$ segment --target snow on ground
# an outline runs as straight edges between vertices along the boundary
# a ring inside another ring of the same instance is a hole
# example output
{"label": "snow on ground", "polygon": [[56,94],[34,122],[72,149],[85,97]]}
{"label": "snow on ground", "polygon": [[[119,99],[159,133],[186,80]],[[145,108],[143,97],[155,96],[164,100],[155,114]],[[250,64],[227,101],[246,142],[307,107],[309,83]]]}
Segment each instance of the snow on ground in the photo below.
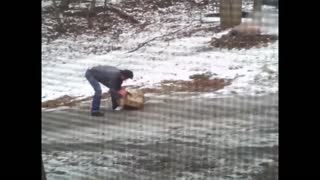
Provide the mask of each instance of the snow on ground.
{"label": "snow on ground", "polygon": [[[173,39],[166,41],[162,38],[151,42],[138,50],[128,54],[127,52],[137,47],[139,43],[142,43],[155,37],[170,33],[178,30],[184,32],[198,28],[207,27],[212,27],[219,24],[218,18],[212,18],[213,22],[200,24],[199,17],[189,17],[182,13],[176,13],[172,14],[168,13],[154,18],[152,23],[145,28],[144,31],[138,32],[132,27],[128,26],[123,31],[116,40],[111,38],[106,34],[98,38],[86,34],[79,36],[75,39],[72,37],[62,37],[48,44],[43,41],[42,54],[42,101],[54,99],[63,95],[78,96],[85,96],[92,95],[93,90],[87,81],[84,76],[86,69],[96,65],[109,65],[116,66],[123,69],[131,69],[134,73],[134,79],[124,83],[124,85],[130,85],[146,87],[157,87],[162,80],[188,80],[190,75],[209,71],[216,74],[213,78],[233,78],[238,77],[232,84],[224,89],[204,95],[211,95],[215,96],[224,95],[260,95],[278,91],[278,41],[261,48],[254,48],[247,50],[208,49],[210,41],[212,37],[218,37],[228,32],[229,30],[219,33],[200,31],[193,34],[189,37],[179,37],[176,34]],[[277,10],[270,8],[264,8],[263,19],[263,33],[277,34]],[[121,49],[108,52],[103,51],[103,47],[111,47],[121,47]],[[98,53],[87,53],[95,46],[102,47]],[[168,19],[176,20],[171,22]],[[106,92],[107,88],[103,87]]]}
{"label": "snow on ground", "polygon": [[43,0],[41,1],[42,9],[44,7],[51,6],[52,5],[52,1],[50,0]]}

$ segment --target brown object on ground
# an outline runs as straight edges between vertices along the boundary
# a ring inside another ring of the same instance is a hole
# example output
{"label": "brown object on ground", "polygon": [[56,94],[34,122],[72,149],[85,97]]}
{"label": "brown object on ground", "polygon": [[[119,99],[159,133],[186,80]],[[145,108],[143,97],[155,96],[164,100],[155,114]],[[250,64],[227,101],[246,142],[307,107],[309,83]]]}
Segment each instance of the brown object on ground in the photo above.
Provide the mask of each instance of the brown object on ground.
{"label": "brown object on ground", "polygon": [[239,49],[248,49],[253,47],[257,47],[266,46],[270,43],[275,41],[279,38],[275,35],[263,35],[259,33],[257,29],[252,28],[247,30],[249,31],[245,31],[241,29],[235,29],[231,31],[227,34],[218,39],[216,38],[212,38],[211,43],[212,46],[217,48],[221,48],[234,49],[232,48]]}
{"label": "brown object on ground", "polygon": [[134,90],[136,91],[132,91],[128,92],[131,94],[126,95],[125,98],[121,99],[120,103],[124,108],[125,109],[130,110],[134,110],[143,109],[144,107],[144,93],[141,91]]}
{"label": "brown object on ground", "polygon": [[55,107],[72,105],[74,103],[74,99],[76,99],[76,97],[72,97],[67,95],[60,97],[54,100],[50,100],[42,103],[42,107],[45,108]]}
{"label": "brown object on ground", "polygon": [[161,86],[158,88],[141,88],[142,92],[147,93],[155,93],[164,94],[172,92],[212,92],[217,90],[222,89],[226,86],[230,85],[232,81],[232,79],[224,79],[216,78],[212,79],[202,78],[196,78],[194,79],[189,81],[179,80],[166,80],[161,82]]}

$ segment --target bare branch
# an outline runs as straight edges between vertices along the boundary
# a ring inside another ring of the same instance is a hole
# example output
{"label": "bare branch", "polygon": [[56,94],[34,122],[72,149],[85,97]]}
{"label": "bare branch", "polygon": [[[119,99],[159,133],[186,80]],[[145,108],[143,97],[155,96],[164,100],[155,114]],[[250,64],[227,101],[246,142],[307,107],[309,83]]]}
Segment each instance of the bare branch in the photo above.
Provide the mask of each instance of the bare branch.
{"label": "bare branch", "polygon": [[136,49],[131,50],[128,52],[126,53],[131,53],[138,50],[139,49],[149,43],[159,38],[163,38],[164,37],[169,36],[178,32],[182,30],[183,29],[178,29],[180,30],[177,30],[173,32],[171,32],[167,34],[160,36],[155,37],[149,40],[139,44],[138,47],[134,48]]}

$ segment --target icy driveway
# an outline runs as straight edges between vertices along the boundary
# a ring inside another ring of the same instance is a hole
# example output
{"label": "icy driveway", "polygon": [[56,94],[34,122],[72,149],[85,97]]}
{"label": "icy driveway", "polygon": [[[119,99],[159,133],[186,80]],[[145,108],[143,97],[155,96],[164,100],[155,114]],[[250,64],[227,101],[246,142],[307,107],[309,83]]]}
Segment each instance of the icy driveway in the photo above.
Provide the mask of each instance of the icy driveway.
{"label": "icy driveway", "polygon": [[241,97],[210,99],[180,95],[175,95],[170,98],[164,97],[152,98],[146,105],[144,111],[127,111],[120,113],[109,112],[102,118],[93,118],[89,116],[89,103],[84,103],[75,108],[42,113],[42,146],[44,162],[49,180],[54,179],[90,179],[94,180],[101,179],[160,179],[219,179],[227,180],[231,179],[244,180],[276,180],[278,164],[278,93],[259,97]]}

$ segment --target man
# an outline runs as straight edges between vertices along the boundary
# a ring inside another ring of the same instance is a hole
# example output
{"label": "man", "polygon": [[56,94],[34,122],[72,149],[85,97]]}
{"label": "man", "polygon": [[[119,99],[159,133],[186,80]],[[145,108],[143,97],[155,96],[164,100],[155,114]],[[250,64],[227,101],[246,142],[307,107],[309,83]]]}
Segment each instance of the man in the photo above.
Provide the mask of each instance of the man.
{"label": "man", "polygon": [[93,88],[95,92],[92,103],[91,114],[93,116],[103,116],[103,114],[100,110],[101,98],[102,93],[100,83],[104,85],[110,89],[112,104],[112,109],[115,110],[121,110],[122,107],[119,106],[118,101],[122,96],[122,93],[118,93],[121,88],[122,83],[129,78],[133,79],[133,72],[129,70],[121,70],[115,67],[109,66],[97,66],[91,68],[86,71],[85,76]]}

